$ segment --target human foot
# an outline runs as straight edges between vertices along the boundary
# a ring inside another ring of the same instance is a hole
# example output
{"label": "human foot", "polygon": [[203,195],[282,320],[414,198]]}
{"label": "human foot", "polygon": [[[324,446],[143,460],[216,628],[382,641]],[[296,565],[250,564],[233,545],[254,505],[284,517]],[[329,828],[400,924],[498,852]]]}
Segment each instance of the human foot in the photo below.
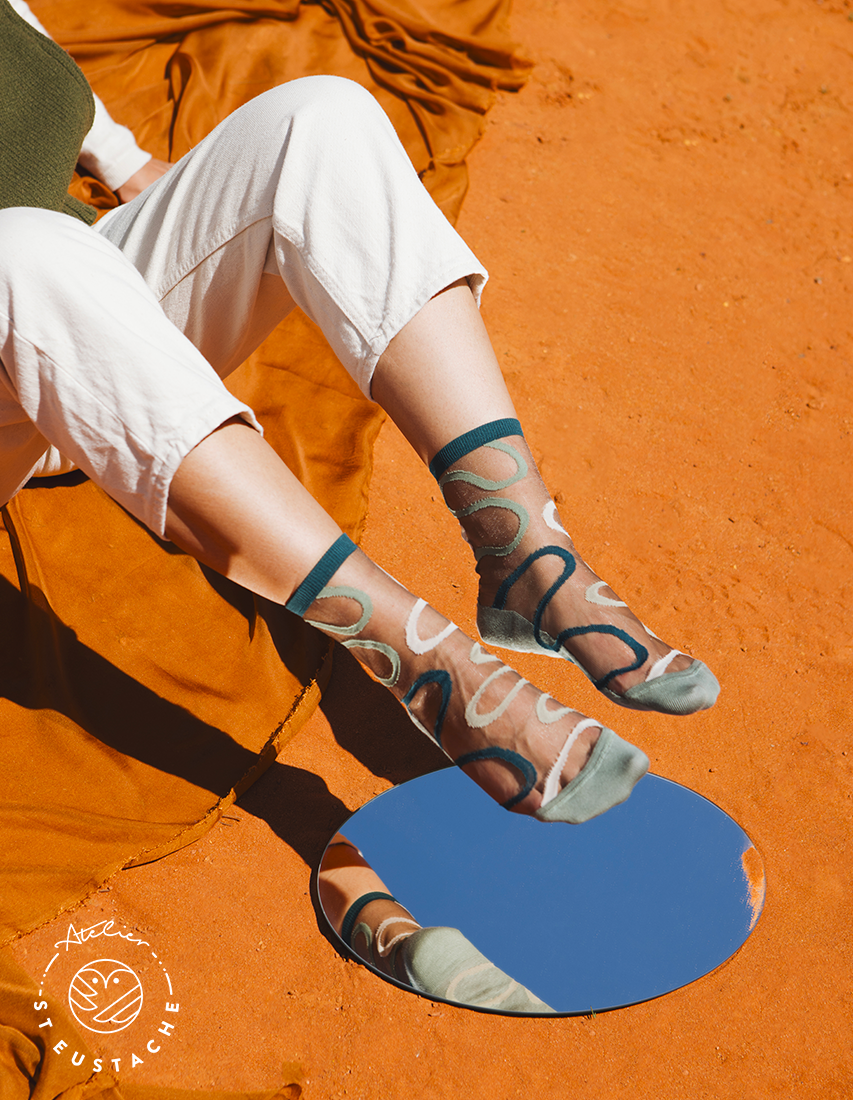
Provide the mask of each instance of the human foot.
{"label": "human foot", "polygon": [[469,1006],[507,1012],[552,1013],[552,1009],[484,957],[458,929],[446,927],[422,928],[407,910],[392,896],[358,849],[340,834],[336,834],[326,851],[318,878],[318,887],[323,908],[333,927],[348,947],[377,971],[391,977],[419,992]]}
{"label": "human foot", "polygon": [[578,666],[604,695],[621,706],[674,714],[689,714],[713,705],[720,687],[705,664],[667,646],[635,617],[626,604],[580,558],[537,471],[517,420],[504,420],[488,424],[453,441],[433,458],[430,467],[454,516],[458,518],[475,555],[479,577],[478,628],[484,641],[510,649],[565,658]]}
{"label": "human foot", "polygon": [[323,909],[333,928],[348,947],[380,973],[404,982],[406,973],[397,964],[399,945],[421,927],[408,911],[388,892],[387,888],[356,846],[339,833],[333,837],[326,851],[318,876],[318,891]]}
{"label": "human foot", "polygon": [[297,590],[287,606],[351,650],[403,704],[416,725],[439,744],[448,756],[504,808],[548,820],[581,823],[625,800],[649,766],[645,755],[599,724],[543,694],[434,610],[402,587],[350,544],[351,551],[344,560],[334,548]]}

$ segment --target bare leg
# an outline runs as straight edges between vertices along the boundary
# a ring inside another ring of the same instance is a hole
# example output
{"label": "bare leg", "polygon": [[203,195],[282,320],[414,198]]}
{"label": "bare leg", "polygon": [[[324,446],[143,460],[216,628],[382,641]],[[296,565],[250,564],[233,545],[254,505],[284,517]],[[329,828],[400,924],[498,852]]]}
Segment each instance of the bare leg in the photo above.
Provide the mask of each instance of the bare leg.
{"label": "bare leg", "polygon": [[[342,936],[344,918],[358,900],[368,894],[376,893],[389,894],[388,888],[360,852],[341,834],[336,834],[327,850],[318,877],[318,888],[323,909],[336,932]],[[348,944],[364,959],[381,970],[402,981],[406,980],[404,972],[394,966],[398,952],[392,955],[394,945],[412,934],[421,927],[398,901],[385,897],[367,902],[358,912],[359,923],[367,926],[370,934],[351,932]],[[377,936],[379,929],[384,935]]]}
{"label": "bare leg", "polygon": [[166,528],[167,537],[195,558],[252,591],[284,605],[302,579],[341,533],[340,528],[302,485],[259,434],[239,418],[224,424],[188,453],[171,482]]}
{"label": "bare leg", "polygon": [[462,281],[437,294],[391,341],[378,363],[372,381],[371,395],[391,417],[425,464],[452,439],[490,420],[517,417],[480,314],[466,283]]}
{"label": "bare leg", "polygon": [[[304,610],[307,619],[350,648],[405,705],[413,719],[491,796],[514,812],[538,815],[548,803],[561,820],[584,820],[625,798],[649,763],[637,750],[612,786],[578,812],[576,804],[564,813],[560,799],[594,755],[604,727],[568,708],[560,707],[404,589],[360,552],[355,550],[333,572]],[[166,530],[172,540],[206,564],[248,588],[279,603],[287,603],[341,532],[256,432],[240,421],[231,421],[207,437],[184,459],[171,484]],[[615,758],[608,746],[619,739],[608,730],[595,767],[604,781],[604,757]],[[592,788],[587,771],[583,786]]]}
{"label": "bare leg", "polygon": [[[675,651],[646,629],[609,587],[582,561],[560,520],[518,427],[506,431],[501,442],[480,446],[448,466],[440,482],[446,501],[461,523],[477,558],[480,583],[478,624],[484,639],[509,648],[567,656],[577,662],[610,698],[625,705],[684,714],[707,705],[715,698],[716,680],[701,663]],[[450,443],[490,422],[518,420],[474,300],[463,281],[433,298],[391,342],[377,365],[372,387],[373,396],[391,415],[423,461],[430,461]],[[689,669],[691,678],[700,673],[710,691],[682,690],[684,679],[671,676]],[[645,684],[658,676],[667,682],[662,703],[658,685]],[[645,692],[645,703],[635,701]],[[633,688],[633,700],[624,695]]]}

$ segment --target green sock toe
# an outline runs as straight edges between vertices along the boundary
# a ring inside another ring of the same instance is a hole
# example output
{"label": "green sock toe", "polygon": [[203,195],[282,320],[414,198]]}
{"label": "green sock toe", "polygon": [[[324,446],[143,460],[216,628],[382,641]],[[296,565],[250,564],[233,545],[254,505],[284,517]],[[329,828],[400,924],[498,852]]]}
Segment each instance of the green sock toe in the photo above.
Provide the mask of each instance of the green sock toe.
{"label": "green sock toe", "polygon": [[[621,695],[605,687],[597,689],[611,701],[624,708],[683,716],[713,707],[720,692],[720,685],[713,673],[703,662],[694,659],[692,665],[683,670],[665,674],[633,686]],[[594,683],[594,679],[564,647],[552,648],[553,640],[545,631],[540,632],[545,645],[540,645],[535,636],[532,623],[518,612],[483,606],[478,608],[477,620],[478,630],[484,643],[518,652],[533,653],[567,660],[582,671]]]}
{"label": "green sock toe", "polygon": [[429,927],[414,933],[400,944],[397,966],[405,970],[407,981],[419,992],[461,1004],[507,1012],[554,1013],[552,1009],[528,990],[491,963],[458,929],[446,927]]}
{"label": "green sock toe", "polygon": [[636,783],[648,772],[649,760],[644,753],[605,727],[602,731],[589,759],[580,773],[548,803],[537,810],[535,815],[540,821],[580,824],[597,816],[628,799]]}
{"label": "green sock toe", "polygon": [[666,674],[636,685],[625,692],[624,696],[608,696],[625,706],[635,706],[639,709],[652,710],[671,715],[683,716],[707,709],[714,705],[720,691],[720,684],[709,668],[702,662],[694,659],[693,664],[686,669]]}

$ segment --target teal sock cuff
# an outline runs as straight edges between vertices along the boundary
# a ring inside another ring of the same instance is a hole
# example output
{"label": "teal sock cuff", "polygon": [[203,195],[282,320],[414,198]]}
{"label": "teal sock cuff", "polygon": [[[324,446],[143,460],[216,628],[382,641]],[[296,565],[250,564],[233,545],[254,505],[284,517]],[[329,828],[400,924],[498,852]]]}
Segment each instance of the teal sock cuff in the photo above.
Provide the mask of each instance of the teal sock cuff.
{"label": "teal sock cuff", "polygon": [[359,914],[368,903],[375,900],[388,900],[400,904],[392,895],[382,892],[369,892],[356,900],[348,909],[344,917],[341,929],[341,938],[349,948],[353,948],[350,939]]}
{"label": "teal sock cuff", "polygon": [[512,418],[506,418],[490,422],[457,437],[438,451],[429,464],[429,470],[437,481],[452,464],[483,445],[508,436],[524,436],[519,420]]}
{"label": "teal sock cuff", "polygon": [[302,617],[314,602],[318,595],[341,565],[357,548],[354,542],[343,533],[318,561],[292,595],[290,599],[285,605],[286,609]]}

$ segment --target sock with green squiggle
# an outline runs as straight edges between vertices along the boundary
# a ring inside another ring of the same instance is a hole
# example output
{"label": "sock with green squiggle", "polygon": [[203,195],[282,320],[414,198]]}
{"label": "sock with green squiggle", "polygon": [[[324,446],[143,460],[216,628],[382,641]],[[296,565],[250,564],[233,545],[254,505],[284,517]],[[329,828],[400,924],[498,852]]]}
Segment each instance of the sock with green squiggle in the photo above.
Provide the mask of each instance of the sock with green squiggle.
{"label": "sock with green squiggle", "polygon": [[400,700],[417,726],[433,740],[488,793],[506,808],[531,814],[558,795],[588,757],[602,724],[556,702],[485,650],[432,607],[406,590],[342,536],[305,578],[286,606],[347,648]]}
{"label": "sock with green squiggle", "polygon": [[[679,650],[668,648],[632,614],[627,605],[581,559],[538,472],[517,419],[501,419],[463,434],[441,449],[429,464],[450,509],[459,522],[473,551],[480,582],[477,623],[483,640],[513,650],[562,656],[579,665],[600,690],[618,702],[683,714],[712,704],[719,686],[708,668],[694,661],[691,676],[667,677],[668,692],[652,682],[662,677],[677,658],[689,661]],[[648,701],[626,701],[627,689]]]}

